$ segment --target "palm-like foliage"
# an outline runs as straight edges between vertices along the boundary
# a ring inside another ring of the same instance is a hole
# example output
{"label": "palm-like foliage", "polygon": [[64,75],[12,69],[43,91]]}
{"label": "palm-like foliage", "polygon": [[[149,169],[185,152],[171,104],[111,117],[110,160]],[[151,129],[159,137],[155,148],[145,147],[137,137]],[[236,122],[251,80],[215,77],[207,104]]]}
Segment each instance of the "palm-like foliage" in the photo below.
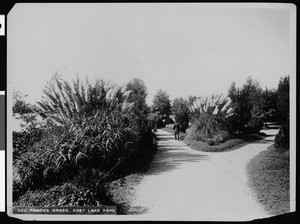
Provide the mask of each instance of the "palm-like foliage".
{"label": "palm-like foliage", "polygon": [[75,119],[82,118],[88,115],[92,114],[96,111],[101,110],[111,111],[116,110],[125,111],[131,109],[134,103],[127,102],[129,96],[131,91],[127,91],[126,87],[121,87],[99,80],[92,86],[87,79],[84,84],[77,76],[77,79],[73,81],[72,85],[65,80],[61,80],[56,77],[54,79],[55,83],[47,90],[43,90],[47,100],[37,102],[38,108],[37,112],[44,115],[49,119],[60,124],[66,124]]}
{"label": "palm-like foliage", "polygon": [[34,111],[46,118],[49,122],[41,127],[42,133],[40,140],[34,143],[26,152],[20,153],[14,162],[15,171],[15,176],[14,187],[20,189],[19,193],[14,195],[20,195],[29,188],[34,189],[50,184],[57,184],[62,182],[71,180],[78,181],[85,176],[90,178],[90,180],[83,178],[85,182],[91,184],[91,179],[96,180],[102,175],[106,174],[114,168],[114,172],[122,172],[132,165],[141,148],[142,138],[142,128],[136,122],[138,116],[133,110],[136,100],[133,100],[131,94],[133,90],[128,90],[126,86],[122,87],[100,80],[91,85],[88,81],[83,82],[78,79],[74,80],[71,84],[63,80],[57,75],[47,85],[44,91],[45,95],[43,101],[38,102]]}
{"label": "palm-like foliage", "polygon": [[221,94],[219,95],[214,95],[203,97],[197,98],[189,108],[191,116],[191,120],[193,125],[192,128],[192,134],[194,139],[199,140],[207,140],[208,138],[212,138],[216,135],[225,133],[229,131],[230,125],[229,120],[233,113],[233,108],[231,105],[232,101],[229,97],[225,97]]}
{"label": "palm-like foliage", "polygon": [[62,138],[58,143],[57,141],[55,147],[57,149],[53,156],[49,158],[50,163],[55,164],[56,170],[62,170],[67,165],[71,165],[80,168],[86,168],[88,167],[105,169],[110,168],[111,164],[115,164],[118,159],[123,159],[129,157],[136,147],[138,139],[138,134],[133,128],[129,127],[126,121],[127,118],[123,116],[117,111],[107,114],[98,113],[93,116],[91,116],[84,118],[79,122],[70,124],[68,127],[68,133],[73,133],[66,138]]}
{"label": "palm-like foliage", "polygon": [[197,118],[201,113],[204,113],[216,116],[227,118],[233,115],[233,109],[231,106],[232,100],[228,97],[224,97],[222,93],[218,95],[214,95],[203,97],[201,97],[197,98],[189,108],[193,118]]}

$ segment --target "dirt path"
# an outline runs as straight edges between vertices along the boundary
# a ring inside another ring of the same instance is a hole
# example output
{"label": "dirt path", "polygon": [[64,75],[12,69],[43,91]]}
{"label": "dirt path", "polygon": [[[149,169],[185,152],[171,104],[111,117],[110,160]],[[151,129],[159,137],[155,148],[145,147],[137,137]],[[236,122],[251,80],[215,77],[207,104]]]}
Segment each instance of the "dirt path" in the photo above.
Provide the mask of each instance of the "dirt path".
{"label": "dirt path", "polygon": [[175,141],[173,135],[159,129],[157,133],[158,141],[158,150],[148,172],[137,185],[131,187],[133,193],[129,199],[133,214],[134,212],[143,211],[138,218],[143,218],[153,220],[195,220],[199,221],[204,220],[221,220],[225,221],[230,220],[250,220],[262,218],[269,216],[255,199],[248,185],[246,167],[247,163],[260,152],[264,150],[272,144],[277,130],[268,130],[264,131],[270,136],[260,141],[245,145],[233,151],[215,153],[207,152],[199,152],[191,149],[181,141]]}

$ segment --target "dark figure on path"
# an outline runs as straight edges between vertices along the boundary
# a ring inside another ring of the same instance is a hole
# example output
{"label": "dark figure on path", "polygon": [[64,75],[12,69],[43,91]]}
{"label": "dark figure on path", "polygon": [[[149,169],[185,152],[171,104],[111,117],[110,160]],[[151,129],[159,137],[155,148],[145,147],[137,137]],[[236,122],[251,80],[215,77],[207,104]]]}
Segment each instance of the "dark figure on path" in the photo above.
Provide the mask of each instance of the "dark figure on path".
{"label": "dark figure on path", "polygon": [[[173,127],[173,131],[174,129],[175,131],[175,141],[176,139],[179,140],[179,136],[180,126],[178,123],[175,123]],[[177,139],[176,137],[177,135],[178,137]]]}

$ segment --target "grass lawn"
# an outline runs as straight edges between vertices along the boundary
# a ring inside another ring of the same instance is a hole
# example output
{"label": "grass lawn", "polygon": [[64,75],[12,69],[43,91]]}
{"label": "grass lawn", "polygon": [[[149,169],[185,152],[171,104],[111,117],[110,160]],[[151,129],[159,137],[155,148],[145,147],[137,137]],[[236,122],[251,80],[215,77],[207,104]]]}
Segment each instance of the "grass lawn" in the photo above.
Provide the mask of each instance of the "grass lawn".
{"label": "grass lawn", "polygon": [[288,152],[274,148],[274,146],[270,146],[267,150],[260,152],[256,157],[252,159],[248,165],[248,171],[250,186],[254,191],[257,197],[259,202],[263,204],[267,211],[272,215],[277,215],[286,213],[290,211],[290,199],[289,192],[290,188],[289,181],[289,156]]}

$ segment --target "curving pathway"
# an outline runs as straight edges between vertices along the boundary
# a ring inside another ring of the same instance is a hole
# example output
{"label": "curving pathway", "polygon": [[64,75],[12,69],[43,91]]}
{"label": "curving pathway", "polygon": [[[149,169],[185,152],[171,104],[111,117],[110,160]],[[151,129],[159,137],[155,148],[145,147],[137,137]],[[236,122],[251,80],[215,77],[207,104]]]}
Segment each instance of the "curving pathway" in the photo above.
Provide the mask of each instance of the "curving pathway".
{"label": "curving pathway", "polygon": [[273,144],[274,137],[278,130],[265,130],[269,137],[254,143],[246,144],[232,151],[215,153],[211,152],[200,152],[192,149],[187,146],[181,141],[174,140],[173,135],[159,129],[157,133],[158,141],[158,150],[152,162],[149,170],[140,183],[133,187],[134,193],[130,201],[133,213],[137,211],[144,211],[137,217],[149,220],[177,220],[234,221],[250,220],[264,218],[269,216],[256,200],[248,184],[246,166],[248,162],[260,152],[266,149],[269,145]]}

